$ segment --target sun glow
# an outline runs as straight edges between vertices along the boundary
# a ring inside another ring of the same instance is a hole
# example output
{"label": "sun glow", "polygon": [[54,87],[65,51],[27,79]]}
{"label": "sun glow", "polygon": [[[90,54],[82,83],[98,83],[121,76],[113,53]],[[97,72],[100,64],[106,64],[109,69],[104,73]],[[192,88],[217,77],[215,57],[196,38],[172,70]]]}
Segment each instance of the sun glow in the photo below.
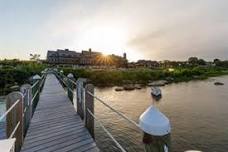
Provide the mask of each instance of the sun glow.
{"label": "sun glow", "polygon": [[114,27],[95,27],[91,29],[88,29],[81,38],[80,42],[78,42],[80,46],[81,46],[84,48],[91,48],[97,51],[100,51],[106,55],[111,54],[115,54],[122,55],[124,52],[124,48],[126,48],[125,44],[126,44],[127,39],[126,34],[127,33],[120,28]]}
{"label": "sun glow", "polygon": [[96,26],[87,29],[81,33],[79,34],[81,35],[76,37],[77,41],[75,41],[72,47],[73,48],[77,47],[76,48],[80,50],[84,50],[90,48],[93,50],[91,51],[97,51],[102,52],[104,56],[106,56],[112,54],[123,56],[123,53],[127,53],[127,59],[130,61],[135,61],[144,57],[141,51],[136,48],[129,46],[129,36],[128,29],[122,26],[104,25],[102,26],[98,25],[100,26]]}

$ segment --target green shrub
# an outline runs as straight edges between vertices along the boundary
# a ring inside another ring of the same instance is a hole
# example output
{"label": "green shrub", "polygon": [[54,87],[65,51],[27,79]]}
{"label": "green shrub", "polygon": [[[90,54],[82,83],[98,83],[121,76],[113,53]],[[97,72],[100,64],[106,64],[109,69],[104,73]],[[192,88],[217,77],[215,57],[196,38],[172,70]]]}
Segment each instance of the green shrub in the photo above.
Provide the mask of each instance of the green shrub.
{"label": "green shrub", "polygon": [[29,83],[28,79],[33,75],[42,73],[40,72],[46,68],[46,65],[36,63],[36,62],[23,61],[13,60],[2,60],[4,61],[0,61],[0,62],[3,66],[0,70],[0,95],[4,95],[8,93],[9,93],[10,89],[9,88],[14,85],[17,84],[17,85],[21,85],[25,83]]}
{"label": "green shrub", "polygon": [[80,77],[87,78],[91,80],[95,85],[107,86],[114,85],[119,85],[127,83],[140,83],[145,84],[149,82],[149,81],[165,79],[169,77],[173,78],[175,82],[184,81],[188,81],[194,79],[204,79],[208,77],[208,76],[212,76],[224,74],[228,74],[228,70],[227,72],[221,72],[225,70],[223,69],[216,67],[191,67],[183,68],[179,67],[170,72],[168,69],[135,69],[117,70],[119,69],[113,70],[100,70],[86,69],[82,69],[62,68],[63,71],[66,76],[69,73],[73,73],[76,79]]}

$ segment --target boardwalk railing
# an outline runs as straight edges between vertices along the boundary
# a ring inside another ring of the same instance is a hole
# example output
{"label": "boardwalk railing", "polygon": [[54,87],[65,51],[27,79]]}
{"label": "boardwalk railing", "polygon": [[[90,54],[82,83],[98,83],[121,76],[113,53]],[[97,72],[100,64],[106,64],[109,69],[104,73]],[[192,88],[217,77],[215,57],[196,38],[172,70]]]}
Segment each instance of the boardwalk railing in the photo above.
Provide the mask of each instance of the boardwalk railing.
{"label": "boardwalk railing", "polygon": [[20,91],[11,92],[11,93],[7,95],[6,100],[6,112],[0,117],[0,121],[2,121],[6,118],[6,135],[8,139],[14,138],[16,139],[15,148],[15,152],[19,152],[23,143],[23,140],[26,134],[31,119],[34,112],[39,99],[39,95],[44,83],[45,78],[45,74],[43,74],[41,78],[34,80],[34,84],[32,86],[28,84],[25,84],[21,86]]}
{"label": "boardwalk railing", "polygon": [[[88,130],[93,138],[95,137],[94,132],[94,120],[99,124],[104,131],[115,144],[119,149],[120,151],[125,152],[127,152],[108,130],[103,124],[102,121],[97,118],[94,113],[94,99],[95,99],[114,112],[122,118],[127,122],[134,125],[135,127],[139,128],[139,124],[119,111],[109,105],[99,97],[95,96],[94,91],[94,86],[91,84],[89,84],[88,80],[83,78],[79,78],[76,82],[72,74],[68,74],[68,76],[66,76],[61,72],[56,72],[57,77],[63,85],[67,88],[67,94],[78,113],[83,120],[84,118],[85,125]],[[74,95],[76,95],[76,101],[72,100],[74,99]],[[76,93],[74,93],[74,89],[76,89]]]}
{"label": "boardwalk railing", "polygon": [[[119,143],[111,133],[105,126],[101,120],[94,114],[94,102],[95,100],[101,103],[110,110],[120,116],[124,121],[133,125],[137,128],[140,133],[142,132],[140,125],[133,120],[111,106],[106,102],[99,97],[95,96],[94,91],[94,86],[86,79],[80,78],[76,81],[73,76],[73,74],[69,74],[66,76],[62,73],[58,73],[57,70],[51,71],[50,72],[55,74],[56,76],[62,84],[62,85],[66,86],[68,96],[75,109],[84,122],[85,127],[87,128],[91,136],[95,139],[94,126],[95,121],[100,125],[103,130],[115,144],[118,149],[123,152],[129,151],[122,146],[123,142]],[[19,152],[23,143],[30,121],[36,108],[36,106],[39,100],[41,90],[42,90],[46,76],[46,73],[40,77],[37,75],[33,77],[34,81],[32,86],[28,84],[22,85],[20,91],[13,92],[7,95],[6,102],[6,112],[0,117],[0,121],[6,118],[6,130],[7,138],[12,138],[16,139],[15,150],[17,152]],[[159,138],[160,142],[155,142],[157,148],[162,149],[167,149],[167,145],[165,142],[164,146],[159,143],[163,142],[163,138]],[[55,82],[62,91],[63,93],[64,89],[60,87],[59,83],[52,74],[52,78],[54,78]],[[60,92],[56,92],[54,96],[58,96]],[[69,103],[60,100],[61,102],[66,103],[70,106]],[[74,110],[72,108],[73,116],[75,116]],[[153,149],[154,142],[152,142],[151,146]],[[36,112],[33,118],[35,118],[37,113]],[[26,136],[25,141],[29,140]],[[151,149],[146,151],[151,152]],[[45,91],[47,88],[45,84]],[[39,102],[42,103],[43,99]],[[63,111],[62,114],[66,114]],[[41,97],[44,98],[43,94]],[[32,127],[33,122],[30,126]],[[95,141],[89,139],[93,142]],[[41,117],[37,117],[38,119]]]}

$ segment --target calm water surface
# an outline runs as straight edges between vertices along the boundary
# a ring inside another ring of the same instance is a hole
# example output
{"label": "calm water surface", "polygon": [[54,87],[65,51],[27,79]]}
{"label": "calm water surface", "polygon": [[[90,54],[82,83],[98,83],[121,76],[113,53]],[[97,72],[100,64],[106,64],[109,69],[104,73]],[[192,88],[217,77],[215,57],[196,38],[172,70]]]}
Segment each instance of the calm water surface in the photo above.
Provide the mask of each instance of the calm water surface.
{"label": "calm water surface", "polygon": [[4,113],[5,109],[5,102],[4,101],[5,97],[1,96],[0,97],[0,116]]}
{"label": "calm water surface", "polygon": [[[193,81],[185,83],[171,84],[164,87],[161,87],[163,95],[162,99],[155,104],[170,120],[172,127],[172,143],[173,151],[177,152],[191,149],[195,149],[210,152],[228,152],[228,76],[223,76],[209,79],[204,81]],[[138,122],[139,117],[151,104],[150,88],[144,88],[140,90],[116,92],[113,87],[111,88],[96,89],[95,93],[115,108],[124,113],[129,117]],[[124,148],[130,151],[142,151],[141,134],[133,125],[127,123],[115,114],[110,111],[97,101],[95,106],[95,113],[114,135],[120,143],[123,143]],[[114,143],[108,145],[103,143],[108,143],[108,137],[101,137],[105,135],[99,132],[100,130],[98,126],[96,130],[98,143],[102,147],[106,147],[116,148],[111,146]],[[215,86],[214,81],[220,81],[226,84],[223,86]],[[133,146],[135,144],[138,146]]]}
{"label": "calm water surface", "polygon": [[[0,120],[0,140],[3,139],[5,139],[5,125],[4,124],[5,120],[4,118],[1,122]],[[5,101],[4,103],[5,97],[1,96],[0,96],[0,117],[5,111]]]}

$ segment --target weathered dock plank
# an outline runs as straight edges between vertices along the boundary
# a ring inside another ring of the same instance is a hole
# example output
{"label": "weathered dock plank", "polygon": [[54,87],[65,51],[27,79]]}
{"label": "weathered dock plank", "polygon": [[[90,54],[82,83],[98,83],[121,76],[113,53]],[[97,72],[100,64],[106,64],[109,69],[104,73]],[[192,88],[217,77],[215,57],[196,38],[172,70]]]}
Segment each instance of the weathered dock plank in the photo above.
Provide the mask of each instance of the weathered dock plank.
{"label": "weathered dock plank", "polygon": [[37,107],[32,119],[28,130],[22,147],[21,152],[53,152],[51,151],[68,152],[68,151],[81,152],[88,151],[95,152],[99,151],[93,139],[84,125],[81,119],[77,114],[74,109],[64,90],[57,79],[53,74],[48,74],[46,78],[44,86],[42,91],[40,97]]}

